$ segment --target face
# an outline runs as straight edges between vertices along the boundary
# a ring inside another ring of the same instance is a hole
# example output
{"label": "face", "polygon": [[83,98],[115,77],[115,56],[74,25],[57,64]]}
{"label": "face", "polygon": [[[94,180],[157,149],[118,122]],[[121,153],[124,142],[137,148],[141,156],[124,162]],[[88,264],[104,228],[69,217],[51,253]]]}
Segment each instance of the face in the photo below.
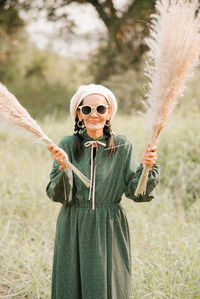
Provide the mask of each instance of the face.
{"label": "face", "polygon": [[[78,115],[79,121],[83,120],[87,131],[90,130],[94,131],[97,130],[103,130],[104,127],[107,119],[108,121],[110,117],[110,108],[108,108],[106,112],[103,114],[99,114],[94,110],[96,109],[92,109],[92,112],[88,115],[86,115],[82,114],[80,110],[78,108]],[[80,106],[87,105],[91,105],[89,106],[95,107],[99,105],[103,105],[107,106],[109,105],[107,101],[103,95],[97,94],[93,94],[86,96],[83,100]]]}

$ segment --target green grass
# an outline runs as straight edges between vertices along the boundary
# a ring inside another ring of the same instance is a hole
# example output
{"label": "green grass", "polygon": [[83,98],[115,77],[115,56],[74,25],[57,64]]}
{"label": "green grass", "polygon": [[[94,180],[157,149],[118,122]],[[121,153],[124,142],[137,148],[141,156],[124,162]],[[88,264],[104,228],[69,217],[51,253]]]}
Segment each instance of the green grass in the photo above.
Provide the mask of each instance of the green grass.
{"label": "green grass", "polygon": [[[200,140],[199,133],[200,129],[199,112],[195,111],[190,115],[175,115],[167,129],[163,131],[160,137],[158,147],[159,158],[158,162],[161,172],[161,180],[156,192],[156,198],[150,203],[138,204],[124,198],[122,203],[127,213],[131,232],[132,246],[133,284],[132,298],[140,299],[145,298],[170,298],[185,299],[200,298],[200,278],[199,274],[200,264],[200,200]],[[46,196],[45,191],[52,162],[49,152],[40,144],[35,143],[19,134],[13,133],[5,127],[0,130],[1,145],[0,150],[1,174],[0,179],[1,192],[0,203],[0,298],[50,298],[52,256],[57,214],[60,208],[60,204],[51,202]],[[114,132],[127,135],[134,143],[139,161],[148,138],[143,126],[143,119],[136,115],[131,117],[123,116],[116,118],[113,124]],[[73,127],[71,120],[57,119],[50,117],[46,117],[40,124],[49,137],[57,143],[62,136],[71,134]]]}

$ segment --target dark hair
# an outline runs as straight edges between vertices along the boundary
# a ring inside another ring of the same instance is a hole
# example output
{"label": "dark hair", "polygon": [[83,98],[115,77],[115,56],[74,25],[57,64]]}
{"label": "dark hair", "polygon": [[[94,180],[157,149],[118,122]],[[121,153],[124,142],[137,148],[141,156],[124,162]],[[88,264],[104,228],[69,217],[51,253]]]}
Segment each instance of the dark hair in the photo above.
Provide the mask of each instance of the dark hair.
{"label": "dark hair", "polygon": [[[82,140],[83,138],[80,133],[84,128],[80,127],[83,125],[83,121],[80,122],[78,118],[78,116],[77,115],[75,120],[74,135],[74,142],[73,146],[75,159],[78,161],[80,158],[82,154],[83,147]],[[116,144],[116,143],[113,132],[112,132],[110,120],[108,121],[106,121],[106,125],[104,126],[103,131],[108,137],[108,139],[107,144],[105,149],[107,149],[106,152],[110,157],[117,151]]]}
{"label": "dark hair", "polygon": [[108,121],[107,119],[106,124],[103,129],[103,131],[108,137],[107,145],[105,149],[107,149],[106,152],[107,152],[109,156],[111,156],[115,153],[116,153],[117,150],[116,143],[114,136],[114,135],[111,128],[111,123],[109,119]]}
{"label": "dark hair", "polygon": [[81,135],[78,133],[80,132],[82,128],[81,129],[80,124],[78,127],[79,120],[77,115],[75,120],[74,135],[74,139],[73,146],[75,159],[78,161],[82,153],[82,139],[83,139]]}

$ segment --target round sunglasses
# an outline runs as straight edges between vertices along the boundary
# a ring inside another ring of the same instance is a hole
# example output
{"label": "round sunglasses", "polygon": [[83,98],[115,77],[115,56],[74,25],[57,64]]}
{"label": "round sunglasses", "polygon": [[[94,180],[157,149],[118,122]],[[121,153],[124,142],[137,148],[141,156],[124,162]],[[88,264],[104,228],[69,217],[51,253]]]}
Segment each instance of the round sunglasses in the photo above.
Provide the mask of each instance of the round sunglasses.
{"label": "round sunglasses", "polygon": [[109,106],[103,105],[99,105],[95,107],[88,105],[82,105],[84,106],[79,106],[78,109],[80,109],[80,110],[83,115],[87,115],[91,114],[93,109],[94,109],[96,113],[101,114],[105,114],[107,112],[107,108],[109,108]]}

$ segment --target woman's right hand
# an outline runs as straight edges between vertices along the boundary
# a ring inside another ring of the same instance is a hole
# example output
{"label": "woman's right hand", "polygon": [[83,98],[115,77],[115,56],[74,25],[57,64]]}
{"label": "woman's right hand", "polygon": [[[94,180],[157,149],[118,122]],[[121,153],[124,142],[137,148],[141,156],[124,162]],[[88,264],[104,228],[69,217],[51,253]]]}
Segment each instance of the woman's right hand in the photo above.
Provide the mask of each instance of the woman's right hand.
{"label": "woman's right hand", "polygon": [[57,146],[53,144],[48,146],[47,147],[47,148],[51,153],[52,158],[57,161],[60,165],[60,171],[61,171],[66,168],[67,168],[67,166],[65,162],[64,163],[64,159],[67,159],[68,161],[68,157],[65,151]]}

